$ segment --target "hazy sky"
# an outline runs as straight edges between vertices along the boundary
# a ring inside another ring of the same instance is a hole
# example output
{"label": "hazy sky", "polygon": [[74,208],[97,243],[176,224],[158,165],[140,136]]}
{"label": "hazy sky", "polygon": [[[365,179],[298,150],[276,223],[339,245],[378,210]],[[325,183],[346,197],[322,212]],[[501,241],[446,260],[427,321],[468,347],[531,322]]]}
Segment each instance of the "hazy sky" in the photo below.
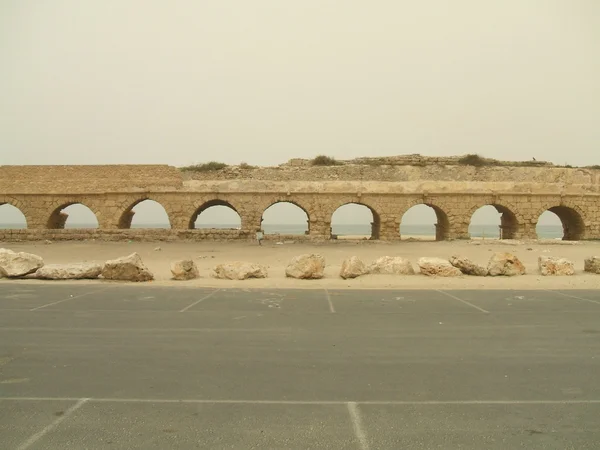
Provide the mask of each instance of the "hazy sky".
{"label": "hazy sky", "polygon": [[277,164],[294,157],[310,157],[323,153],[340,158],[411,153],[442,155],[473,153],[504,159],[542,159],[575,165],[600,164],[600,0],[523,0],[337,1],[225,0],[221,1],[107,0],[98,1],[64,0],[0,0],[0,164],[162,163],[180,165],[216,159],[227,163]]}

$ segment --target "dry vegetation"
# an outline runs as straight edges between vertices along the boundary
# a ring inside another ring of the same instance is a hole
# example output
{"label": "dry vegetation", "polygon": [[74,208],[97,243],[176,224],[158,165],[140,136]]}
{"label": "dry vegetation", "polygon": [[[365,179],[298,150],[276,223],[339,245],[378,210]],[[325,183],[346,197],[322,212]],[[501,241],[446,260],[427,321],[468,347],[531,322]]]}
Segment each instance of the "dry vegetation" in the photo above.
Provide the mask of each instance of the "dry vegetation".
{"label": "dry vegetation", "polygon": [[318,166],[333,166],[339,165],[343,164],[335,159],[335,158],[323,155],[318,155],[320,156],[317,156],[311,160],[311,165]]}
{"label": "dry vegetation", "polygon": [[227,164],[214,161],[210,162],[182,167],[179,169],[183,171],[198,172],[202,172],[215,171],[220,170],[228,166]]}

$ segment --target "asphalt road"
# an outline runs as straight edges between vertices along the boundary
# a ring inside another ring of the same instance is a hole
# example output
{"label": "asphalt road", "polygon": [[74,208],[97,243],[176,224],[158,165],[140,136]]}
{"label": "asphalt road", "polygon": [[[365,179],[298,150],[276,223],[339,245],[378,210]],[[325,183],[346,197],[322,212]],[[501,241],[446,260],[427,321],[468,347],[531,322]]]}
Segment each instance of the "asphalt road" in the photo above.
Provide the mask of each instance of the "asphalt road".
{"label": "asphalt road", "polygon": [[600,291],[489,291],[375,290],[366,291],[205,289],[113,284],[45,284],[2,281],[0,285],[0,448],[5,449],[371,449],[600,449]]}

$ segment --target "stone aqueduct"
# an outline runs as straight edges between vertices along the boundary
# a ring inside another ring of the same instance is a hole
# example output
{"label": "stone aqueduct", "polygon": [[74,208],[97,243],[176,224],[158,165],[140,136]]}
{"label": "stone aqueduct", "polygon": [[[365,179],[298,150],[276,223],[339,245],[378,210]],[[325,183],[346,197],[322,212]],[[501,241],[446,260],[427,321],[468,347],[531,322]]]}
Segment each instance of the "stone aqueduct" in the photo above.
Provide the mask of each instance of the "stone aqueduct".
{"label": "stone aqueduct", "polygon": [[[0,229],[1,241],[30,240],[104,239],[108,240],[135,239],[159,240],[252,239],[261,222],[263,213],[268,207],[279,202],[290,202],[302,208],[308,216],[309,232],[295,239],[330,239],[332,214],[342,205],[353,203],[367,206],[373,212],[372,239],[400,240],[399,227],[403,214],[414,205],[424,204],[434,208],[437,218],[437,240],[469,238],[469,225],[472,214],[481,206],[492,205],[501,213],[502,238],[523,239],[536,238],[536,225],[540,215],[548,210],[556,213],[562,221],[566,240],[600,239],[600,170],[579,168],[573,169],[542,165],[538,167],[475,167],[458,165],[450,161],[429,161],[425,164],[392,159],[383,164],[354,163],[329,167],[311,166],[298,159],[278,167],[260,168],[233,167],[207,172],[183,172],[174,167],[162,165],[66,166],[0,166],[0,204],[11,204],[24,213],[28,229]],[[168,213],[171,229],[130,229],[134,206],[147,198],[160,203]],[[195,218],[214,204],[233,208],[241,218],[241,230],[194,229]],[[90,230],[64,229],[66,215],[61,211],[67,206],[80,203],[88,207],[96,216],[100,227]]]}

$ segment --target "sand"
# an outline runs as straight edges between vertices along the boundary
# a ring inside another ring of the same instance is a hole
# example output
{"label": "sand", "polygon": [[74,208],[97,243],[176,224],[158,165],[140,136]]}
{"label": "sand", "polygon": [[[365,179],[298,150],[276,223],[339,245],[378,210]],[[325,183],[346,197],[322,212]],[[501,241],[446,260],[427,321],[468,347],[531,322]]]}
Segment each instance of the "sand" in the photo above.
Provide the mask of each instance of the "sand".
{"label": "sand", "polygon": [[[237,242],[221,243],[213,242],[137,243],[88,242],[24,243],[0,243],[0,247],[42,255],[46,264],[88,261],[103,262],[107,260],[137,252],[157,278],[152,284],[161,285],[261,288],[338,288],[459,289],[600,289],[600,276],[583,272],[583,261],[585,257],[600,255],[600,242],[580,242],[546,241],[518,242],[478,239],[469,241],[438,242],[411,240],[398,242],[356,241],[345,240],[322,243],[289,243],[263,242],[262,247],[253,242]],[[355,255],[367,263],[381,256],[402,256],[410,259],[418,273],[417,258],[424,256],[434,256],[448,258],[453,255],[465,256],[478,263],[486,265],[492,253],[499,251],[514,252],[526,266],[528,275],[516,277],[485,277],[433,278],[418,274],[413,276],[369,275],[350,280],[344,280],[339,277],[340,266],[344,258]],[[216,264],[236,260],[249,261],[267,265],[270,278],[238,281],[220,280],[211,277],[211,271]],[[285,267],[291,258],[302,253],[319,253],[325,257],[327,264],[324,278],[320,280],[298,280],[285,277]],[[558,256],[567,258],[575,263],[577,273],[573,276],[544,277],[538,274],[537,261],[539,256]],[[193,258],[199,269],[201,278],[189,281],[171,281],[170,261]],[[0,283],[17,283],[28,281],[1,279]],[[49,281],[33,280],[36,284]]]}

